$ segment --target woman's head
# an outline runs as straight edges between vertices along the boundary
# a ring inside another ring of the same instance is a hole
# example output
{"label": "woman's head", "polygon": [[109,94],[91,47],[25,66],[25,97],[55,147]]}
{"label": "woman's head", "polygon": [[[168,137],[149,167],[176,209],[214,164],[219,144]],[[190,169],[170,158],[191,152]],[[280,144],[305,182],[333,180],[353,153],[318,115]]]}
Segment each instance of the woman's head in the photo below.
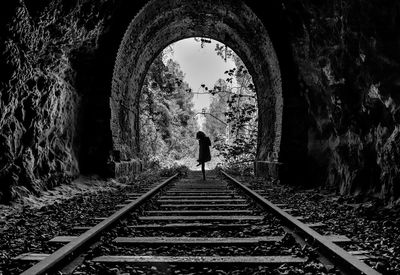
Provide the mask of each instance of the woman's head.
{"label": "woman's head", "polygon": [[201,131],[198,131],[196,135],[197,140],[198,139],[202,139],[206,137],[205,133]]}

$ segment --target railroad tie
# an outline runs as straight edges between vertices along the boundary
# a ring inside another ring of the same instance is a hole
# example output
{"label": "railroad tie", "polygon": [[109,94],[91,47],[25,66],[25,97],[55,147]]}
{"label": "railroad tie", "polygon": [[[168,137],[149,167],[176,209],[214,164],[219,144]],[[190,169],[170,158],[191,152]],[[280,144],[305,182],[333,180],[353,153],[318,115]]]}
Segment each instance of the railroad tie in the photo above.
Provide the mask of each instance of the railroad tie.
{"label": "railroad tie", "polygon": [[132,245],[136,244],[157,245],[173,245],[177,244],[192,245],[256,245],[260,243],[271,242],[275,243],[281,241],[283,237],[281,236],[268,236],[264,237],[237,238],[218,238],[196,237],[118,237],[112,241],[120,245]]}
{"label": "railroad tie", "polygon": [[220,199],[216,200],[210,199],[192,199],[188,200],[172,199],[159,199],[158,202],[161,203],[172,203],[170,204],[179,203],[183,204],[187,203],[191,204],[202,203],[225,203],[230,204],[243,203],[247,201],[244,199]]}
{"label": "railroad tie", "polygon": [[233,210],[177,210],[161,211],[163,210],[148,211],[144,212],[147,214],[159,216],[160,215],[202,215],[200,216],[209,215],[231,215],[246,214],[250,214],[253,212],[250,210],[240,210],[237,209]]}
{"label": "railroad tie", "polygon": [[224,194],[233,192],[229,189],[222,189],[224,188],[216,189],[211,189],[193,188],[188,188],[186,189],[180,188],[178,189],[170,189],[169,192],[174,193],[226,193]]}
{"label": "railroad tie", "polygon": [[229,188],[229,185],[227,184],[222,184],[218,185],[214,184],[178,184],[171,187],[172,189],[177,188],[189,189],[190,188],[201,188],[212,189],[216,189]]}
{"label": "railroad tie", "polygon": [[238,193],[230,191],[225,191],[227,192],[221,191],[212,191],[208,192],[200,191],[196,191],[190,190],[192,191],[168,191],[164,194],[170,196],[172,195],[177,196],[177,195],[194,196],[207,195],[212,196],[210,195],[215,196],[219,195],[221,196],[225,196],[230,195],[228,196],[237,195]]}
{"label": "railroad tie", "polygon": [[186,200],[193,200],[191,199],[198,200],[198,199],[205,200],[203,199],[209,200],[214,199],[212,200],[226,199],[230,199],[234,198],[237,199],[241,197],[230,196],[222,195],[215,196],[213,195],[192,196],[180,195],[171,196],[167,195],[169,196],[161,196],[159,199],[165,200],[166,199]]}
{"label": "railroad tie", "polygon": [[128,226],[128,228],[137,229],[151,229],[166,230],[189,229],[209,229],[213,230],[220,229],[243,229],[243,228],[251,226],[251,224],[245,223],[200,223],[196,222],[198,223],[180,223],[156,224],[144,224]]}
{"label": "railroad tie", "polygon": [[350,240],[347,236],[343,235],[327,235],[323,236],[326,238],[330,241],[334,243],[346,243],[351,242],[351,238]]}
{"label": "railroad tie", "polygon": [[180,188],[187,189],[192,188],[209,189],[224,189],[229,188],[229,185],[226,184],[222,185],[204,184],[189,184],[187,185],[176,185],[172,187],[172,189],[176,188]]}
{"label": "railroad tie", "polygon": [[204,216],[185,216],[181,215],[183,216],[142,216],[138,218],[139,220],[144,221],[246,221],[244,220],[262,221],[264,218],[264,216],[218,216],[214,215]]}
{"label": "railroad tie", "polygon": [[44,259],[51,254],[35,253],[24,253],[22,254],[17,256],[13,258],[13,260],[28,261],[40,261]]}
{"label": "railroad tie", "polygon": [[171,192],[207,192],[219,192],[217,193],[231,192],[232,190],[224,188],[175,188],[168,190]]}
{"label": "railroad tie", "polygon": [[[328,239],[330,241],[336,243],[344,243],[351,242],[351,238],[350,240],[347,236],[341,235],[325,235],[324,237]],[[51,243],[67,243],[72,241],[78,237],[76,236],[58,236],[48,241]],[[255,240],[253,237],[253,241]],[[131,226],[130,226],[131,228],[133,227]]]}
{"label": "railroad tie", "polygon": [[145,193],[127,193],[127,196],[140,196],[144,194]]}
{"label": "railroad tie", "polygon": [[361,260],[365,260],[375,258],[375,257],[370,255],[371,251],[360,250],[358,251],[348,251],[348,253],[354,256],[358,259]]}
{"label": "railroad tie", "polygon": [[306,225],[312,228],[314,228],[323,227],[327,225],[321,222],[317,222],[315,223],[306,223]]}
{"label": "railroad tie", "polygon": [[191,195],[189,194],[196,195],[202,194],[205,195],[226,195],[237,194],[237,192],[230,190],[216,191],[206,192],[199,190],[201,191],[190,191],[192,190],[184,191],[186,190],[174,191],[169,190],[165,192],[165,195],[177,195],[175,194],[182,195]]}
{"label": "railroad tie", "polygon": [[[295,257],[291,256],[214,256],[140,256],[101,256],[93,259],[92,262],[111,263],[124,263],[147,264],[155,264],[159,263],[170,264],[188,263],[195,264],[193,263],[206,264],[233,264],[237,265],[244,264],[266,265],[285,264],[294,264],[306,262],[306,258]],[[42,261],[51,254],[25,253],[14,258],[14,260],[29,261]]]}
{"label": "railroad tie", "polygon": [[248,208],[249,206],[249,204],[225,204],[227,203],[220,204],[216,203],[212,204],[202,204],[198,203],[200,204],[162,204],[159,206],[166,208],[206,208],[211,207],[226,208],[230,208],[234,207],[235,209],[240,208]]}
{"label": "railroad tie", "polygon": [[291,256],[101,256],[93,259],[93,262],[104,263],[124,263],[147,264],[220,264],[218,265],[224,264],[247,265],[251,264],[258,265],[269,265],[292,264],[297,264],[306,262],[306,258],[295,257]]}

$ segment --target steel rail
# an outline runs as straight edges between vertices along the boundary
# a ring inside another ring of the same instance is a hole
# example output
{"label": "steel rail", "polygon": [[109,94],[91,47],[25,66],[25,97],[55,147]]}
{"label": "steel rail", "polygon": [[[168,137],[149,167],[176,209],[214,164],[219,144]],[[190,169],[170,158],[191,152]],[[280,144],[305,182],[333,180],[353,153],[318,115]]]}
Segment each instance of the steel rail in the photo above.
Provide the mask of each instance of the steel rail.
{"label": "steel rail", "polygon": [[48,256],[43,260],[21,273],[21,275],[29,275],[44,274],[53,270],[80,250],[91,243],[105,230],[111,227],[115,223],[134,209],[143,203],[178,176],[178,174],[175,174],[138,198],[113,214],[103,221],[85,232],[75,239]]}
{"label": "steel rail", "polygon": [[271,202],[250,189],[225,172],[221,171],[223,175],[233,182],[238,186],[262,206],[273,212],[280,219],[291,228],[295,228],[301,235],[311,239],[320,248],[323,255],[333,262],[337,264],[347,272],[353,274],[380,275],[380,273],[355,257],[340,247],[328,240],[323,236],[303,223],[281,209]]}

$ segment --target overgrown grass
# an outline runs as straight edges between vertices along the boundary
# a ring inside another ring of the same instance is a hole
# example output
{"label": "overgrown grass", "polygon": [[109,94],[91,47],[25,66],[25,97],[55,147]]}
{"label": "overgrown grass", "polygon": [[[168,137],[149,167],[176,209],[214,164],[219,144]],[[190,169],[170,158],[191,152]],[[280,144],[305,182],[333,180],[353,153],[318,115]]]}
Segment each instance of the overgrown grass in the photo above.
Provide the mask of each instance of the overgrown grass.
{"label": "overgrown grass", "polygon": [[187,166],[183,165],[177,165],[172,167],[166,168],[164,168],[160,170],[160,175],[164,177],[169,177],[177,173],[179,177],[186,177],[188,173],[189,169]]}
{"label": "overgrown grass", "polygon": [[253,162],[246,162],[242,163],[238,162],[240,163],[227,163],[219,165],[215,168],[218,170],[223,170],[228,173],[232,175],[245,176],[254,176],[254,166]]}
{"label": "overgrown grass", "polygon": [[186,177],[190,169],[187,165],[183,165],[175,162],[162,163],[158,162],[151,162],[146,165],[147,169],[142,173],[138,176],[141,178],[148,178],[153,179],[156,177],[169,177],[175,175],[177,172],[179,177]]}

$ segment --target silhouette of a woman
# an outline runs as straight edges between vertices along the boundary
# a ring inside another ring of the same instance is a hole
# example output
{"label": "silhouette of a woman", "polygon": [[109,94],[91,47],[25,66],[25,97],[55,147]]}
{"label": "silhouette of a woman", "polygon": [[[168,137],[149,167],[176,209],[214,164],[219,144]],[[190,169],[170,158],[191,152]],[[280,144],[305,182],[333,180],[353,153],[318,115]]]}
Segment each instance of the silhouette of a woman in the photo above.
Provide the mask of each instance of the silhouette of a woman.
{"label": "silhouette of a woman", "polygon": [[206,180],[205,175],[205,162],[210,161],[211,159],[210,149],[211,143],[210,139],[206,136],[204,132],[200,131],[198,131],[196,135],[196,137],[199,141],[199,156],[197,161],[198,161],[201,166],[203,176],[203,180]]}

